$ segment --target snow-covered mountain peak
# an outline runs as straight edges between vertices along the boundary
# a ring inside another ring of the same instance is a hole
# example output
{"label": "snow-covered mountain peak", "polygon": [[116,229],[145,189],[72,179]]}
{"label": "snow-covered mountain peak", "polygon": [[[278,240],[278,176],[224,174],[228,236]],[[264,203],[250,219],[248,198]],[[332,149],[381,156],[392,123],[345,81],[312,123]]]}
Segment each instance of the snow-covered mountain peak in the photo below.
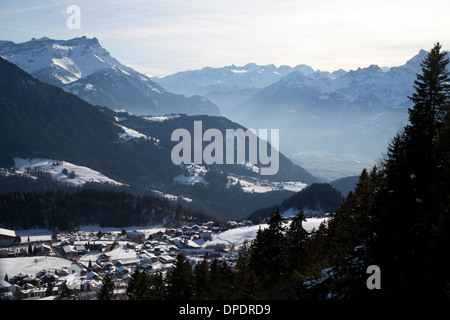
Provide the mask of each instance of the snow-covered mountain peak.
{"label": "snow-covered mountain peak", "polygon": [[88,38],[84,36],[67,40],[54,40],[45,37],[17,44],[9,41],[0,41],[0,55],[41,81],[63,88],[65,91],[73,93],[91,104],[107,106],[112,109],[125,109],[136,114],[164,114],[168,113],[203,114],[219,115],[220,111],[218,107],[208,100],[197,97],[187,97],[169,92],[146,76],[123,64],[110,55],[110,53],[101,46],[97,38]]}
{"label": "snow-covered mountain peak", "polygon": [[125,70],[127,67],[121,64],[108,53],[99,43],[97,38],[90,38],[84,37],[75,38],[68,40],[55,40],[45,37],[37,39],[34,38],[27,42],[17,44],[12,42],[4,42],[0,43],[0,53],[4,58],[20,67],[31,74],[47,80],[51,83],[62,84],[67,84],[89,75],[100,70],[106,69],[112,66],[117,66]]}
{"label": "snow-covered mountain peak", "polygon": [[406,62],[405,66],[409,66],[415,68],[419,68],[422,62],[428,54],[428,51],[421,49],[418,54],[413,57]]}

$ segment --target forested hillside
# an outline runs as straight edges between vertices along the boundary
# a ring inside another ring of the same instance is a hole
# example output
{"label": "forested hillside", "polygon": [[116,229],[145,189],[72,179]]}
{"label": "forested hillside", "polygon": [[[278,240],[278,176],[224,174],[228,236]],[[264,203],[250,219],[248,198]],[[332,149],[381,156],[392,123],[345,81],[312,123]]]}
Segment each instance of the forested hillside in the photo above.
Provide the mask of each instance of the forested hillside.
{"label": "forested hillside", "polygon": [[121,227],[163,224],[168,226],[180,224],[183,222],[196,223],[204,222],[213,219],[205,214],[185,209],[179,205],[171,203],[165,199],[156,198],[147,196],[139,196],[117,191],[84,189],[73,192],[61,191],[21,192],[0,193],[0,225],[4,226],[9,229],[27,229],[36,227],[50,229],[56,228],[63,230],[72,231],[83,225],[99,225],[103,227]]}

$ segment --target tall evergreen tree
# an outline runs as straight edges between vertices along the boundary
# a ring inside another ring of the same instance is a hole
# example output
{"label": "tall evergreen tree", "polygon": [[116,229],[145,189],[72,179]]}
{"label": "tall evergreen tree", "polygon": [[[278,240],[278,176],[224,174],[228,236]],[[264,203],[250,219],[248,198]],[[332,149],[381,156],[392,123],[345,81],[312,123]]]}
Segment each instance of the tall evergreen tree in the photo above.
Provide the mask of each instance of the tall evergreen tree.
{"label": "tall evergreen tree", "polygon": [[167,287],[168,299],[173,300],[186,300],[192,298],[193,288],[193,278],[192,267],[189,262],[183,254],[179,253],[176,258],[171,269],[168,270],[166,275]]}
{"label": "tall evergreen tree", "polygon": [[450,79],[446,67],[448,63],[445,52],[441,52],[441,45],[437,42],[422,63],[422,74],[418,75],[414,86],[415,92],[410,98],[414,104],[409,111],[409,123],[401,134],[397,135],[390,146],[384,165],[383,180],[380,201],[377,232],[379,239],[374,247],[376,258],[383,272],[384,292],[393,297],[403,294],[415,298],[437,296],[442,293],[442,277],[435,272],[436,266],[442,263],[441,253],[437,252],[436,240],[433,236],[433,226],[437,225],[438,216],[445,221],[445,216],[442,216],[442,204],[443,196],[438,190],[448,164],[443,159],[444,152],[438,152],[443,141],[450,104]]}
{"label": "tall evergreen tree", "polygon": [[97,295],[97,299],[100,300],[114,300],[115,295],[114,293],[115,285],[112,277],[110,274],[106,274],[103,279],[102,282],[102,286],[100,290]]}
{"label": "tall evergreen tree", "polygon": [[306,263],[306,247],[309,235],[307,231],[303,227],[303,222],[306,221],[305,215],[302,208],[301,211],[293,218],[289,228],[286,233],[287,251],[286,253],[287,257],[287,267],[291,273],[293,270],[302,271]]}
{"label": "tall evergreen tree", "polygon": [[[441,45],[438,41],[421,64],[422,70],[422,74],[417,74],[417,80],[414,81],[414,87],[415,91],[410,98],[414,104],[413,108],[409,109],[409,120],[410,124],[407,128],[411,135],[419,135],[426,139],[425,143],[428,147],[433,143],[449,108],[450,90],[450,82],[449,73],[446,69],[450,59],[446,58],[447,52],[441,52]],[[426,159],[430,154],[421,155]],[[427,149],[430,153],[430,148]]]}
{"label": "tall evergreen tree", "polygon": [[208,263],[204,259],[203,261],[195,265],[193,272],[194,280],[194,284],[193,288],[195,299],[202,300],[208,299],[210,295],[209,288],[210,275]]}
{"label": "tall evergreen tree", "polygon": [[148,273],[144,271],[140,272],[137,268],[133,273],[128,281],[126,293],[127,297],[131,300],[147,300],[149,295],[148,291],[150,287],[150,282]]}
{"label": "tall evergreen tree", "polygon": [[410,171],[410,176],[413,176],[415,198],[420,205],[416,205],[417,217],[423,224],[429,218],[426,216],[431,214],[437,209],[433,206],[437,203],[433,197],[433,191],[431,187],[437,177],[436,165],[438,165],[435,151],[436,143],[439,139],[442,126],[447,113],[450,107],[450,80],[449,73],[446,68],[449,62],[445,52],[441,52],[441,44],[437,42],[422,63],[422,74],[417,74],[417,79],[414,83],[415,92],[410,98],[414,105],[409,111],[409,124],[405,127],[407,157],[405,165]]}
{"label": "tall evergreen tree", "polygon": [[158,271],[155,272],[155,273],[150,276],[151,282],[151,286],[148,292],[149,299],[156,300],[161,300],[165,298],[166,296],[166,290],[164,281],[164,277],[162,273]]}
{"label": "tall evergreen tree", "polygon": [[284,233],[285,229],[284,224],[284,220],[278,209],[270,215],[267,228],[263,230],[258,230],[256,237],[252,243],[249,263],[251,267],[260,281],[265,291],[265,295],[270,298],[282,298],[281,294],[286,286],[286,263],[286,238]]}

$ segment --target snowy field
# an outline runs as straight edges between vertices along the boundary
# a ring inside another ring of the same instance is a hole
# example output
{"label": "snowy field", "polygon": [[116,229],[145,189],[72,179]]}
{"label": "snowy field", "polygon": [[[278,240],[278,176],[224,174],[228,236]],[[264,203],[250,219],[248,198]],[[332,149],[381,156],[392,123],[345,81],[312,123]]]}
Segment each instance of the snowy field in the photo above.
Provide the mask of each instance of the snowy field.
{"label": "snowy field", "polygon": [[[204,243],[203,246],[219,243],[234,244],[236,248],[239,248],[246,240],[250,242],[255,238],[259,228],[264,229],[269,226],[266,224],[261,224],[259,225],[254,225],[246,227],[235,228],[213,235],[212,240]],[[318,229],[321,223],[327,220],[329,218],[308,218],[303,224],[304,229],[310,232],[314,229]]]}
{"label": "snowy field", "polygon": [[298,192],[302,190],[307,187],[307,183],[291,181],[293,182],[271,181],[259,178],[238,176],[229,174],[228,179],[227,187],[239,184],[241,188],[244,192],[251,193],[264,193],[279,190],[285,190],[294,192]]}
{"label": "snowy field", "polygon": [[[48,173],[56,180],[62,182],[79,186],[85,184],[86,182],[109,183],[116,185],[121,185],[123,184],[113,180],[99,172],[86,167],[76,165],[69,162],[49,159],[32,159],[14,158],[15,166],[18,169],[17,172],[28,176],[33,177],[33,170],[37,170]],[[69,177],[71,172],[75,173],[73,178]],[[65,168],[67,173],[62,173]]]}
{"label": "snowy field", "polygon": [[66,259],[55,257],[47,256],[49,257],[41,256],[33,256],[31,257],[24,257],[4,258],[0,258],[0,275],[1,279],[4,279],[6,273],[10,277],[11,277],[20,273],[31,275],[34,275],[43,269],[53,271],[60,269],[65,268],[69,269],[72,263],[71,261]]}

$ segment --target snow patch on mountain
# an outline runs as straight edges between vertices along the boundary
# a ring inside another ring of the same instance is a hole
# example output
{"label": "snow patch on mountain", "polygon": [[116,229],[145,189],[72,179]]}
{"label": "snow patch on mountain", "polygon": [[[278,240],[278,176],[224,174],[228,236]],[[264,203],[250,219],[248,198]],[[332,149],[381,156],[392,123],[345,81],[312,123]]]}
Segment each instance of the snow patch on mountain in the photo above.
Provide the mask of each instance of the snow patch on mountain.
{"label": "snow patch on mountain", "polygon": [[294,181],[271,181],[266,179],[262,179],[258,177],[254,177],[240,176],[232,174],[228,174],[228,179],[227,188],[238,185],[244,192],[249,193],[265,193],[273,191],[279,191],[283,190],[287,191],[298,192],[302,190],[307,187],[306,183]]}
{"label": "snow patch on mountain", "polygon": [[80,186],[88,182],[102,183],[106,183],[114,185],[123,185],[123,184],[112,179],[99,172],[86,167],[76,165],[69,162],[49,159],[35,158],[36,159],[22,158],[14,158],[16,173],[30,177],[35,179],[37,172],[49,173],[53,179],[65,183]]}
{"label": "snow patch on mountain", "polygon": [[[160,140],[156,138],[148,136],[137,131],[133,129],[126,127],[122,125],[116,124],[116,125],[120,127],[125,131],[123,132],[119,132],[118,134],[120,139],[126,141],[133,141],[141,139],[153,141],[156,146],[161,147]],[[120,118],[116,117],[115,116],[116,121],[120,121]]]}
{"label": "snow patch on mountain", "polygon": [[210,184],[205,180],[205,174],[209,171],[204,166],[193,164],[185,165],[187,164],[180,164],[180,165],[185,171],[185,173],[177,176],[173,178],[173,182],[188,185],[193,185],[197,183],[200,183],[206,185]]}
{"label": "snow patch on mountain", "polygon": [[194,201],[190,198],[182,196],[183,195],[178,196],[160,191],[155,189],[153,189],[152,192],[156,194],[158,196],[166,199],[170,201],[175,201],[182,200],[186,202],[190,202]]}
{"label": "snow patch on mountain", "polygon": [[158,116],[142,117],[144,120],[157,122],[161,122],[177,118],[181,117],[180,116],[179,114],[174,114],[170,115]]}

